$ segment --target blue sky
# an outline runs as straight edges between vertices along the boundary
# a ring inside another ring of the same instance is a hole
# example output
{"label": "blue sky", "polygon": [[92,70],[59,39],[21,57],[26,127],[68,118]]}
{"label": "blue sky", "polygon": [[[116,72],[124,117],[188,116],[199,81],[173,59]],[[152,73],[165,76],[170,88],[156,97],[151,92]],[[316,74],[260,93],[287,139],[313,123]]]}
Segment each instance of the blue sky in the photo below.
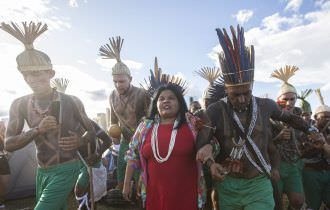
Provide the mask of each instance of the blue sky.
{"label": "blue sky", "polygon": [[[330,50],[330,1],[294,0],[273,0],[269,1],[253,0],[205,0],[157,1],[131,0],[72,0],[68,1],[42,0],[1,0],[0,5],[0,21],[27,21],[31,20],[47,22],[50,30],[35,41],[35,48],[47,53],[51,58],[56,71],[56,77],[66,77],[71,81],[67,92],[81,98],[89,115],[93,117],[99,112],[103,112],[108,105],[108,95],[113,88],[110,70],[114,62],[101,59],[98,55],[99,47],[108,42],[109,37],[120,35],[125,39],[122,51],[122,59],[131,69],[133,76],[133,82],[136,86],[147,77],[155,56],[159,58],[159,64],[164,72],[179,75],[189,82],[188,96],[199,98],[207,85],[206,81],[197,76],[194,72],[204,66],[219,65],[214,55],[220,50],[215,28],[219,27],[228,29],[230,25],[242,24],[245,28],[247,44],[255,44],[256,56],[256,66],[254,94],[261,97],[266,94],[271,98],[275,98],[280,82],[269,78],[272,71],[286,64],[297,65],[300,69],[290,81],[295,84],[298,91],[308,88],[321,88],[326,103],[330,103],[330,64],[329,60]],[[4,32],[0,32],[0,61],[3,65],[0,81],[0,116],[7,114],[11,101],[17,97],[31,92],[16,68],[15,58],[23,49],[22,44]],[[313,93],[309,98],[314,109],[319,103]]]}

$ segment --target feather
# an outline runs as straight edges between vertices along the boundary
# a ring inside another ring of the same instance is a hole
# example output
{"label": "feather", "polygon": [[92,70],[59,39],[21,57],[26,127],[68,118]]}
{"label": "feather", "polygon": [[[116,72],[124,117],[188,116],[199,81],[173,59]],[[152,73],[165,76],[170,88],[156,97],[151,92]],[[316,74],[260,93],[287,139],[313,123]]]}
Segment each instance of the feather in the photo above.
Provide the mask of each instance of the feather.
{"label": "feather", "polygon": [[324,106],[325,105],[323,96],[322,95],[320,88],[319,88],[315,90],[315,92],[322,106]]}
{"label": "feather", "polygon": [[221,74],[221,70],[219,68],[215,67],[211,68],[212,67],[203,67],[199,70],[194,72],[196,73],[201,77],[208,81],[211,85]]}
{"label": "feather", "polygon": [[124,41],[125,40],[120,38],[122,37],[118,36],[115,38],[113,37],[109,39],[110,44],[106,44],[100,47],[99,51],[99,55],[103,57],[105,59],[116,59],[117,62],[121,62],[121,58],[120,55],[121,49]]}
{"label": "feather", "polygon": [[27,22],[22,22],[23,28],[22,30],[16,23],[11,22],[11,24],[7,24],[3,22],[1,24],[1,28],[13,36],[24,44],[26,49],[33,49],[33,43],[37,37],[38,37],[48,29],[47,24],[42,24],[41,22],[35,23],[31,21],[28,25]]}
{"label": "feather", "polygon": [[299,70],[299,68],[295,66],[287,65],[283,68],[281,68],[279,69],[274,71],[271,75],[271,77],[273,77],[283,81],[284,83],[288,83],[288,81],[295,73],[295,72]]}
{"label": "feather", "polygon": [[51,81],[51,85],[52,87],[57,89],[59,91],[65,93],[67,87],[69,83],[69,80],[65,78],[56,78]]}
{"label": "feather", "polygon": [[304,100],[314,91],[311,89],[307,89],[300,92],[302,93],[299,95],[298,96],[299,99]]}

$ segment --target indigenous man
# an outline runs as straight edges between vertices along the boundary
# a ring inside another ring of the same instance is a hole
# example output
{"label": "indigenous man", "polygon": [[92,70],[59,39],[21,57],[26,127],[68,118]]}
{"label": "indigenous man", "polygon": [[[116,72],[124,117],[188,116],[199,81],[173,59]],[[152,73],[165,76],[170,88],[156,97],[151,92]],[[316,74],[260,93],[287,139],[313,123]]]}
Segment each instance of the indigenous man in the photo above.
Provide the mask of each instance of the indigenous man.
{"label": "indigenous man", "polygon": [[[274,143],[281,157],[280,168],[280,179],[277,184],[281,195],[286,192],[289,200],[289,209],[301,209],[304,202],[304,195],[301,171],[302,171],[303,163],[300,157],[300,148],[302,132],[293,128],[282,122],[271,120],[273,128]],[[283,81],[283,83],[278,94],[277,101],[281,108],[297,115],[301,115],[301,109],[295,106],[297,98],[297,92],[295,88],[292,84],[288,83],[288,79],[293,76],[296,71],[298,71],[298,67],[286,65],[285,67],[275,71],[270,75]]]}
{"label": "indigenous man", "polygon": [[[40,210],[51,210],[66,209],[67,197],[72,190],[78,175],[81,164],[76,153],[79,146],[85,144],[96,136],[91,124],[84,111],[83,105],[79,99],[73,96],[66,95],[58,92],[50,87],[50,79],[55,75],[50,58],[44,53],[33,48],[33,41],[41,34],[47,30],[47,25],[23,22],[23,29],[16,24],[10,24],[1,23],[1,28],[21,41],[25,46],[25,51],[18,55],[16,59],[18,65],[18,69],[22,74],[26,82],[34,93],[15,99],[10,108],[9,119],[6,135],[5,144],[5,149],[11,152],[22,148],[34,140],[36,145],[38,165],[36,183],[36,204],[35,209]],[[84,127],[86,131],[83,136],[78,135],[76,131],[80,126]],[[23,132],[22,131],[25,121],[31,129]]]}
{"label": "indigenous man", "polygon": [[[280,110],[275,102],[269,99],[263,98],[257,98],[252,95],[252,90],[254,74],[254,48],[245,46],[243,28],[237,26],[237,34],[232,26],[231,31],[233,36],[232,41],[224,30],[217,29],[220,44],[224,52],[219,56],[227,97],[209,106],[206,111],[207,115],[203,120],[210,128],[203,128],[198,135],[199,151],[196,157],[210,166],[211,173],[214,179],[223,181],[216,184],[219,195],[220,210],[235,209],[248,209],[269,210],[274,208],[273,191],[271,183],[268,177],[278,178],[278,158],[276,151],[271,143],[271,128],[269,119],[273,118],[277,120],[282,120],[297,128],[308,131],[308,126],[300,117],[292,115],[291,113]],[[213,135],[218,139],[220,146],[220,152],[215,161],[211,158],[211,146],[207,143],[211,140]],[[225,174],[228,174],[225,179]]]}
{"label": "indigenous man", "polygon": [[122,133],[122,137],[120,141],[120,146],[118,160],[117,176],[118,184],[117,188],[122,192],[124,177],[125,177],[126,163],[124,159],[125,154],[128,149],[129,143],[141,118],[146,115],[150,99],[142,88],[137,88],[131,84],[132,78],[129,68],[121,61],[120,54],[121,48],[124,40],[119,37],[114,38],[110,38],[110,44],[103,45],[100,49],[100,55],[107,59],[116,59],[117,63],[112,68],[112,75],[115,88],[111,93],[109,98],[110,106],[110,112],[111,124],[119,124]]}
{"label": "indigenous man", "polygon": [[302,175],[307,205],[308,209],[317,210],[320,208],[322,201],[326,205],[327,209],[330,209],[330,107],[324,104],[324,101],[319,89],[315,91],[317,91],[319,98],[321,102],[321,105],[317,107],[314,113],[314,118],[316,122],[316,126],[319,130],[325,137],[325,142],[312,142],[311,144],[307,143],[304,147],[310,146],[310,150],[303,160],[305,163]]}

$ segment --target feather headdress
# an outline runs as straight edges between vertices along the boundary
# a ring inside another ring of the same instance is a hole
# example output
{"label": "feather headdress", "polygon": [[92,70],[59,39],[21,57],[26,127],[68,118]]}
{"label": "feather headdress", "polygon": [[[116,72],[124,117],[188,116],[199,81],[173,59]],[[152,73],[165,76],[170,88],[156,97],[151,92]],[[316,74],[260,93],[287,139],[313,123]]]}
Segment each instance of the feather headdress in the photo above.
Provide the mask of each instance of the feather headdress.
{"label": "feather headdress", "polygon": [[1,24],[1,29],[13,36],[24,44],[25,50],[16,57],[17,65],[18,70],[22,72],[26,71],[30,71],[51,70],[52,68],[52,64],[50,59],[48,55],[43,52],[36,50],[33,45],[34,41],[38,37],[48,29],[46,24],[30,22],[29,24],[26,22],[22,22],[23,28],[22,28],[15,23],[11,22],[11,24],[7,24],[3,22]]}
{"label": "feather headdress", "polygon": [[112,75],[119,75],[124,74],[130,76],[131,76],[130,70],[129,69],[126,64],[123,63],[120,56],[121,50],[124,40],[119,36],[118,36],[115,38],[113,37],[109,39],[110,44],[106,44],[100,47],[99,51],[99,55],[103,57],[105,59],[116,59],[117,63],[112,67]]}
{"label": "feather headdress", "polygon": [[215,67],[203,67],[199,70],[195,71],[195,73],[196,73],[201,77],[208,81],[210,85],[214,83],[213,82],[221,75],[221,70],[219,68]]}
{"label": "feather headdress", "polygon": [[326,112],[330,112],[330,107],[325,104],[324,99],[321,93],[321,90],[320,89],[316,89],[315,92],[321,104],[321,105],[317,107],[314,113],[314,117],[315,119],[315,115],[319,114],[320,113]]}
{"label": "feather headdress", "polygon": [[65,78],[56,78],[52,80],[51,81],[51,85],[52,87],[57,89],[60,92],[65,93],[67,87],[69,83],[69,80]]}
{"label": "feather headdress", "polygon": [[297,94],[297,92],[294,86],[287,81],[295,74],[295,72],[299,70],[300,69],[296,66],[287,65],[285,67],[274,71],[271,75],[271,77],[276,78],[282,81],[283,83],[281,86],[280,90],[278,93],[278,97],[286,93],[293,93]]}
{"label": "feather headdress", "polygon": [[212,100],[213,101],[215,102],[225,97],[226,95],[225,91],[225,87],[224,80],[222,76],[221,76],[216,79],[214,83],[210,86],[208,90],[208,94]]}
{"label": "feather headdress", "polygon": [[186,92],[187,88],[187,84],[185,80],[176,76],[165,74],[162,73],[162,69],[158,67],[158,61],[156,56],[155,58],[154,64],[154,68],[153,72],[150,68],[150,75],[148,81],[146,79],[144,80],[145,84],[146,85],[141,84],[142,87],[146,90],[147,90],[149,96],[152,97],[157,89],[162,85],[171,84],[175,85],[182,93],[184,95]]}
{"label": "feather headdress", "polygon": [[199,70],[194,72],[196,73],[201,77],[209,82],[209,84],[205,90],[204,90],[202,98],[207,99],[211,99],[210,95],[209,94],[209,90],[211,86],[218,77],[221,76],[221,70],[219,68],[213,67],[214,68],[208,67],[203,67]]}
{"label": "feather headdress", "polygon": [[253,83],[254,75],[254,49],[253,45],[246,47],[245,44],[244,29],[238,25],[237,28],[237,34],[233,26],[230,26],[232,36],[231,40],[226,30],[217,28],[216,30],[218,37],[220,45],[223,51],[219,55],[219,59],[222,72],[224,79],[225,85],[228,86],[249,84]]}
{"label": "feather headdress", "polygon": [[311,107],[309,102],[305,99],[314,91],[311,89],[307,89],[303,91],[302,90],[300,95],[298,95],[298,99],[300,99],[301,100],[300,107],[302,109],[303,113],[312,113]]}

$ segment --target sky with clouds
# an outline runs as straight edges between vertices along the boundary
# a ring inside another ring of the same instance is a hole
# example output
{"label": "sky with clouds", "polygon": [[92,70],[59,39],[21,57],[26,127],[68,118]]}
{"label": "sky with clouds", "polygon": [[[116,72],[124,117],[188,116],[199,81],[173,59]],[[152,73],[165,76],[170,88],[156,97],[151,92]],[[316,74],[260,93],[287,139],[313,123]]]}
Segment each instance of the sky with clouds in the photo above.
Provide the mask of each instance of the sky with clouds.
{"label": "sky with clouds", "polygon": [[[208,0],[204,1],[190,0],[147,1],[143,0],[100,0],[96,1],[86,0],[68,0],[64,1],[46,0],[0,0],[0,21],[41,21],[48,24],[49,30],[37,39],[34,44],[35,48],[48,54],[52,60],[57,77],[64,77],[71,80],[66,92],[78,96],[83,102],[90,117],[95,117],[96,113],[103,112],[108,105],[108,96],[113,88],[111,73],[111,68],[115,62],[98,57],[98,47],[109,42],[109,37],[120,35],[125,39],[122,50],[122,60],[130,67],[133,77],[133,84],[139,86],[148,75],[153,65],[154,56],[158,57],[159,65],[166,73],[179,75],[188,81],[189,87],[187,95],[199,99],[208,82],[203,80],[194,72],[204,66],[219,66],[216,54],[220,49],[215,30],[218,27],[228,29],[230,25],[240,24],[245,28],[246,44],[254,44],[256,54],[254,96],[267,96],[274,99],[281,83],[277,80],[270,78],[271,72],[287,64],[299,66],[300,70],[289,81],[295,84],[298,92],[308,88],[321,88],[326,103],[330,104],[330,20],[330,0],[273,0],[269,1],[247,0]],[[2,64],[0,82],[0,116],[6,116],[11,103],[15,98],[31,92],[16,67],[16,56],[23,51],[23,45],[4,31],[0,31],[0,63]],[[308,99],[314,109],[319,103],[314,93]]]}

